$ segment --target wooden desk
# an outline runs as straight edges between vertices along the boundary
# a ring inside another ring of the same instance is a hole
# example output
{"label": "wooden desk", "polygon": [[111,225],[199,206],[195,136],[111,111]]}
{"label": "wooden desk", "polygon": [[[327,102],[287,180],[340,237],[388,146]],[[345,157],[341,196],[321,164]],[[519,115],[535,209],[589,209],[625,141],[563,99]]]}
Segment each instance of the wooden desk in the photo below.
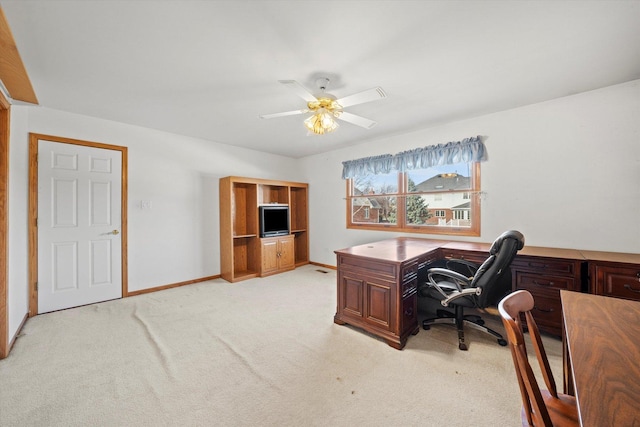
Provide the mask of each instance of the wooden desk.
{"label": "wooden desk", "polygon": [[[350,324],[382,338],[391,346],[400,349],[404,346],[409,336],[419,331],[417,320],[417,298],[418,272],[428,268],[429,264],[439,259],[463,259],[480,264],[487,258],[491,243],[466,242],[407,237],[400,237],[336,250],[338,275],[337,292],[337,307],[334,322],[338,324]],[[513,290],[525,289],[532,293],[537,304],[532,312],[540,330],[560,337],[562,333],[562,309],[560,299],[560,290],[581,291],[603,289],[603,293],[632,299],[640,297],[635,287],[640,276],[640,254],[629,254],[598,252],[587,252],[571,249],[526,246],[518,252],[511,266]],[[586,269],[588,265],[593,271],[591,279],[594,283],[586,287]],[[630,291],[626,286],[632,281],[634,285]]]}
{"label": "wooden desk", "polygon": [[561,291],[565,340],[566,345],[565,358],[565,381],[572,381],[578,405],[580,419],[583,426],[625,426],[640,425],[640,302],[575,292]]}
{"label": "wooden desk", "polygon": [[418,333],[417,302],[418,272],[439,257],[438,249],[444,242],[435,240],[406,238],[396,238],[335,251],[337,258],[337,309],[333,321],[338,324],[349,324],[360,328],[383,339],[391,346],[397,349],[402,349],[410,335]]}

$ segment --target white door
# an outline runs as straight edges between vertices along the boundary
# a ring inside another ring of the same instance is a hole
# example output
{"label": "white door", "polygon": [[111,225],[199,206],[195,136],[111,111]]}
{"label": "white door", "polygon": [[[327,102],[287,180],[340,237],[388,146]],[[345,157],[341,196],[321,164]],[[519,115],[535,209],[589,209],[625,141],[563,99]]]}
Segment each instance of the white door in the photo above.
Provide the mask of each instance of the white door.
{"label": "white door", "polygon": [[38,314],[122,297],[121,225],[122,155],[121,151],[39,140],[38,148]]}

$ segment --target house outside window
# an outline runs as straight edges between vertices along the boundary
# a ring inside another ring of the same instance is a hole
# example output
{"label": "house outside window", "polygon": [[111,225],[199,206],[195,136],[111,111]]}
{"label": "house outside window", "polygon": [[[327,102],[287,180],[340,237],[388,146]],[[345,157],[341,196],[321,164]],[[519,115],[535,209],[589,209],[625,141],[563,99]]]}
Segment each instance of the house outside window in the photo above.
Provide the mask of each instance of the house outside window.
{"label": "house outside window", "polygon": [[[348,209],[347,228],[352,228],[432,234],[480,236],[480,162],[468,162],[434,167],[426,169],[417,169],[406,172],[394,172],[386,174],[374,174],[347,179],[347,197]],[[365,207],[371,210],[369,217],[365,213]]]}

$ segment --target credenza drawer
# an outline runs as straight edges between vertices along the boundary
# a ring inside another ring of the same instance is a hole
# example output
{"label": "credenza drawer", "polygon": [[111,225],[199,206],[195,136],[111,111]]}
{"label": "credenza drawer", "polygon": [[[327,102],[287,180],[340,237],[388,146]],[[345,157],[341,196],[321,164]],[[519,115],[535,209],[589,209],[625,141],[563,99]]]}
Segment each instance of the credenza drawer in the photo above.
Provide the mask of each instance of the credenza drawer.
{"label": "credenza drawer", "polygon": [[596,264],[592,266],[591,275],[591,279],[595,281],[594,293],[607,296],[616,297],[640,301],[640,265],[624,267],[622,266],[604,266]]}

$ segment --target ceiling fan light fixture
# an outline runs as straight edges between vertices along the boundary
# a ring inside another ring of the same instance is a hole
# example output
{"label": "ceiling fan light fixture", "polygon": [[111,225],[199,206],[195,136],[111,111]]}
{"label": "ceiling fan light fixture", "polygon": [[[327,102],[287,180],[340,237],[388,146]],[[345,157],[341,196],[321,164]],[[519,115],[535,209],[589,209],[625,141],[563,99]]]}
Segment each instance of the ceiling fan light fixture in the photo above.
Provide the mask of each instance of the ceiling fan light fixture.
{"label": "ceiling fan light fixture", "polygon": [[334,119],[334,114],[324,108],[320,108],[311,116],[304,121],[305,127],[310,131],[316,134],[320,135],[334,131],[338,127],[338,123]]}
{"label": "ceiling fan light fixture", "polygon": [[280,83],[285,85],[308,103],[307,108],[297,110],[258,116],[262,118],[271,118],[310,113],[313,115],[304,120],[305,127],[314,134],[322,134],[334,131],[338,126],[336,119],[348,122],[366,129],[370,129],[375,126],[376,122],[357,115],[344,111],[344,108],[387,97],[381,87],[374,88],[353,94],[339,99],[325,91],[329,82],[329,78],[320,78],[316,82],[321,92],[314,95],[304,87],[294,80],[279,80]]}

